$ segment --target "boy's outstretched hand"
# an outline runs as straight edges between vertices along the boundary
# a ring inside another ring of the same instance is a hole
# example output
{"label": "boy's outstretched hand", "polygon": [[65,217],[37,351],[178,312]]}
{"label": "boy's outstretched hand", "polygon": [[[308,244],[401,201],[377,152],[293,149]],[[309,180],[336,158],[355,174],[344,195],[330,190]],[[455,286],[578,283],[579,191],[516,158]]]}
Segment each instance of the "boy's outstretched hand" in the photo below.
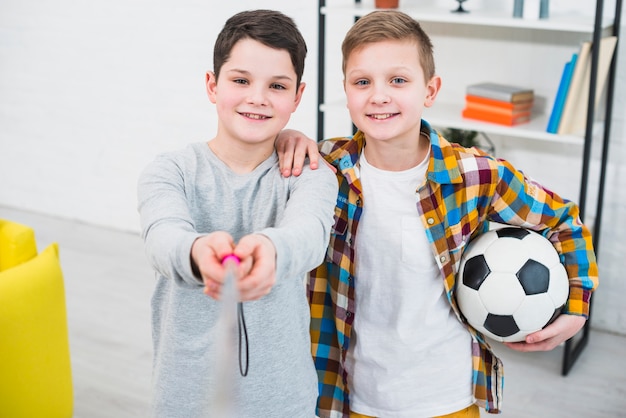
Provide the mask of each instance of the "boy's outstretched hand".
{"label": "boy's outstretched hand", "polygon": [[208,295],[217,299],[219,295],[226,271],[222,263],[223,258],[233,252],[234,242],[230,234],[222,231],[218,231],[196,239],[192,245],[190,257],[191,259],[192,269],[197,277],[201,278],[205,286],[205,293]]}
{"label": "boy's outstretched hand", "polygon": [[269,293],[275,281],[276,265],[276,254],[274,246],[270,239],[263,235],[254,234],[243,237],[236,246],[232,237],[226,232],[218,231],[199,238],[193,244],[191,250],[191,259],[193,268],[205,285],[204,292],[209,296],[218,300],[227,271],[221,261],[228,255],[233,254],[241,260],[236,270],[237,286],[240,301],[247,301],[259,299]]}
{"label": "boy's outstretched hand", "polygon": [[276,280],[276,253],[274,245],[268,237],[260,234],[252,234],[243,237],[236,246],[233,252],[241,260],[240,269],[240,278],[237,286],[240,293],[240,297],[242,301],[257,300],[268,294],[271,290]]}
{"label": "boy's outstretched hand", "polygon": [[514,350],[523,352],[538,351],[548,351],[553,349],[575,335],[584,325],[586,321],[586,317],[566,314],[561,314],[556,320],[544,329],[528,335],[524,342],[503,343],[508,347]]}

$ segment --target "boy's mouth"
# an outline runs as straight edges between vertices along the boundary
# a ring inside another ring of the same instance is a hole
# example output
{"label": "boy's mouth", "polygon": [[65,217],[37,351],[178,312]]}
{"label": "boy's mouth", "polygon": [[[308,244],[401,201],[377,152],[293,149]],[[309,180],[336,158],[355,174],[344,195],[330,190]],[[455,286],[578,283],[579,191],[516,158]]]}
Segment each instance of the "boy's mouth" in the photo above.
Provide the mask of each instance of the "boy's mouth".
{"label": "boy's mouth", "polygon": [[268,119],[271,117],[267,116],[258,114],[250,113],[240,113],[240,115],[250,119],[261,120]]}
{"label": "boy's mouth", "polygon": [[384,120],[392,117],[398,114],[396,113],[385,113],[383,114],[369,114],[368,117],[378,120]]}

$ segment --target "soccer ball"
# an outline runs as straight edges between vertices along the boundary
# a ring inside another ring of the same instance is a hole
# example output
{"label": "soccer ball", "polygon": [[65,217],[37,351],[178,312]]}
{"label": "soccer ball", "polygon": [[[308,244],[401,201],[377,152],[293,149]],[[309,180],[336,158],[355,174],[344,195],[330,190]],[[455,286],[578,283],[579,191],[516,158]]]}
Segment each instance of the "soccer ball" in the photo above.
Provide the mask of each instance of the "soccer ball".
{"label": "soccer ball", "polygon": [[459,309],[470,325],[486,336],[501,342],[510,342],[523,341],[527,335],[543,328],[554,320],[560,313],[568,297],[569,285],[567,274],[564,267],[560,262],[558,254],[550,242],[540,234],[526,229],[515,227],[506,227],[481,234],[470,242],[462,255],[457,280],[456,297]]}

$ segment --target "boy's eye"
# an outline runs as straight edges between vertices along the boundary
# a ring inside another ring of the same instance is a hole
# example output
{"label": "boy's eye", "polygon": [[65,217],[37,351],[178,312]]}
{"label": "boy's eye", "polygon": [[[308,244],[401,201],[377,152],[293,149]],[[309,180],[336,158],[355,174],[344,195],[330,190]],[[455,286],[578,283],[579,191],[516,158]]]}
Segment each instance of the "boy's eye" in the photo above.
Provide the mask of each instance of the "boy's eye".
{"label": "boy's eye", "polygon": [[233,81],[238,84],[246,84],[249,82],[245,79],[241,78],[236,78],[238,79],[234,79]]}
{"label": "boy's eye", "polygon": [[397,78],[393,78],[391,82],[393,83],[391,84],[402,84],[406,82],[406,80],[405,79],[400,77],[395,77]]}
{"label": "boy's eye", "polygon": [[286,87],[284,85],[276,83],[272,83],[270,87],[273,89],[282,90],[286,90]]}
{"label": "boy's eye", "polygon": [[364,86],[369,84],[369,81],[367,80],[361,79],[363,80],[357,80],[355,83],[355,85],[360,86]]}

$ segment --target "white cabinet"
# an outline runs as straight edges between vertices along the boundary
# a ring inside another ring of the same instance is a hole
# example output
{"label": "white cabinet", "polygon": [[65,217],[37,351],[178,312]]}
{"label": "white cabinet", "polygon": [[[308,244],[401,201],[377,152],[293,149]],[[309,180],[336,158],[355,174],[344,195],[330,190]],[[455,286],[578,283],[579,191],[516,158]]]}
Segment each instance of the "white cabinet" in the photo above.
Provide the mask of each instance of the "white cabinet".
{"label": "white cabinet", "polygon": [[[564,65],[579,48],[582,42],[590,40],[597,44],[603,36],[618,35],[622,0],[615,0],[615,13],[608,17],[604,12],[604,0],[596,0],[595,15],[584,16],[570,11],[561,14],[556,10],[551,10],[549,19],[536,20],[512,18],[513,1],[505,2],[509,7],[474,9],[470,1],[463,5],[470,13],[451,13],[457,3],[425,0],[400,0],[400,10],[410,15],[420,22],[433,41],[437,72],[443,79],[441,91],[434,106],[424,112],[424,118],[435,127],[473,130],[514,139],[528,147],[570,145],[580,150],[581,164],[570,169],[580,175],[579,205],[584,219],[593,142],[594,159],[599,160],[599,170],[594,176],[593,185],[596,198],[594,233],[594,243],[597,250],[602,210],[605,169],[609,141],[615,71],[614,63],[609,74],[604,99],[598,109],[590,102],[587,115],[588,122],[584,132],[570,135],[547,134],[546,128]],[[330,21],[334,19],[344,22],[346,31],[354,20],[375,10],[372,0],[343,1],[319,0],[318,140],[329,136],[348,135],[345,131],[351,129],[341,82],[341,68],[340,45],[344,32]],[[491,81],[534,88],[536,100],[531,123],[511,127],[466,119],[461,116],[467,85],[485,81]],[[589,321],[583,333],[566,344],[562,374],[566,374],[587,342]],[[595,89],[598,56],[594,52],[592,56],[590,89]]]}

